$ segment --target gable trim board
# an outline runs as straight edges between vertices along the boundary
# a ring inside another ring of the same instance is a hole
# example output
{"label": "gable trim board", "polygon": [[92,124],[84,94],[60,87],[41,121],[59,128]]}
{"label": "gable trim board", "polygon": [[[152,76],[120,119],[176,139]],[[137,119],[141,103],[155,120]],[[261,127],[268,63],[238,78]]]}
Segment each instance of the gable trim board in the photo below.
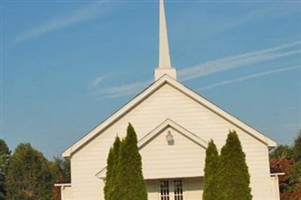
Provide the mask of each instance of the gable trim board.
{"label": "gable trim board", "polygon": [[164,85],[167,84],[171,86],[182,93],[195,101],[232,124],[242,130],[243,130],[270,148],[277,146],[276,142],[275,142],[253,128],[228,113],[196,93],[186,87],[169,76],[164,74],[162,77],[153,83],[143,91],[135,97],[124,106],[87,134],[63,152],[62,157],[70,157],[88,143],[94,138],[100,134],[123,116],[142,102],[148,97]]}
{"label": "gable trim board", "polygon": [[172,129],[179,132],[181,134],[192,141],[205,149],[207,148],[208,142],[199,137],[193,133],[189,131],[182,126],[178,124],[172,120],[168,118],[165,120],[159,125],[149,133],[142,138],[138,141],[138,146],[139,150],[141,149],[154,139],[155,137],[161,133],[161,132],[170,127]]}
{"label": "gable trim board", "polygon": [[[208,143],[208,142],[186,129],[172,120],[168,118],[167,118],[155,128],[138,141],[138,145],[139,151],[142,149],[165,130],[169,128],[172,129],[185,137],[201,147],[206,150]],[[95,176],[99,178],[100,179],[105,179],[106,177],[106,166],[100,170]]]}

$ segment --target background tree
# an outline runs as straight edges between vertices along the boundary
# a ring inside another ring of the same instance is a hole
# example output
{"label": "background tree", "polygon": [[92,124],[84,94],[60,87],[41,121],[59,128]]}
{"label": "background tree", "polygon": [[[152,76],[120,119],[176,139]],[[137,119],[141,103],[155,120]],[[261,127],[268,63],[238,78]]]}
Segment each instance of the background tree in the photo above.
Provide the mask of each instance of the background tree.
{"label": "background tree", "polygon": [[21,143],[23,144],[18,145],[10,160],[6,178],[7,192],[7,199],[14,200],[20,200],[18,199],[27,200],[47,200],[52,199],[52,196],[54,180],[47,160],[42,153],[32,148],[30,144],[25,144]]}
{"label": "background tree", "polygon": [[301,162],[300,158],[301,152],[301,132],[300,130],[292,146],[284,145],[280,145],[276,148],[270,153],[270,160],[271,172],[274,173],[284,172],[285,175],[279,176],[279,187],[281,200],[301,200]]}
{"label": "background tree", "polygon": [[219,157],[218,152],[216,146],[213,141],[214,140],[211,140],[208,145],[208,147],[206,151],[206,155],[204,173],[205,173],[204,178],[204,185],[203,200],[216,200],[220,199],[221,195],[220,193],[221,191],[219,185],[220,181],[218,180],[219,178],[219,173],[217,173],[219,169]]}
{"label": "background tree", "polygon": [[60,183],[70,183],[71,181],[70,161],[70,159],[58,157],[54,157],[54,160],[50,162],[49,161],[51,171],[53,176],[55,180],[55,182]]}
{"label": "background tree", "polygon": [[252,198],[250,184],[250,177],[247,166],[244,153],[240,142],[238,136],[235,131],[230,131],[227,138],[226,143],[222,148],[221,152],[220,161],[220,168],[221,172],[220,177],[221,179],[220,184],[224,187],[222,188],[224,200],[251,200]]}
{"label": "background tree", "polygon": [[107,160],[106,174],[106,178],[104,190],[105,200],[110,200],[112,195],[114,191],[115,182],[116,178],[118,161],[120,146],[121,142],[118,136],[117,136],[113,145],[110,149]]}
{"label": "background tree", "polygon": [[117,169],[117,177],[115,183],[115,187],[114,192],[112,196],[112,200],[147,200],[146,186],[143,178],[141,156],[140,156],[137,144],[137,137],[134,129],[130,123],[127,129],[127,133],[126,137],[124,141],[120,147],[119,159]]}
{"label": "background tree", "polygon": [[[54,157],[54,160],[50,162],[49,162],[51,174],[55,183],[71,183],[71,178],[70,163],[70,159],[63,158],[59,157]],[[59,187],[53,187],[53,200],[61,200],[61,188]]]}
{"label": "background tree", "polygon": [[299,130],[299,132],[295,140],[294,139],[293,149],[292,147],[294,154],[294,156],[297,161],[301,162],[301,130]]}
{"label": "background tree", "polygon": [[270,154],[270,158],[273,159],[281,160],[284,159],[290,159],[294,157],[294,152],[292,148],[290,147],[292,146],[284,145],[281,145],[277,146]]}
{"label": "background tree", "polygon": [[0,139],[0,200],[4,200],[6,195],[6,191],[5,182],[7,171],[10,154],[10,151],[7,145],[4,140]]}

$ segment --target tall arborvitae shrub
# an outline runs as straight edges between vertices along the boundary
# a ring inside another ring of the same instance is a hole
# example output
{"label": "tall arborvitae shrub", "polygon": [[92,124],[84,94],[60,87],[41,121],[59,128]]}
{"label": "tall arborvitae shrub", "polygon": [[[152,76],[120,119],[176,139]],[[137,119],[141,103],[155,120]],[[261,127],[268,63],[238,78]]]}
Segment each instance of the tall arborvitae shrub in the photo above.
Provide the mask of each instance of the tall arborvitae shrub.
{"label": "tall arborvitae shrub", "polygon": [[141,157],[138,150],[137,141],[137,137],[134,129],[130,123],[127,129],[127,134],[125,139],[120,148],[119,160],[117,170],[117,177],[115,181],[115,185],[114,192],[111,200],[147,200],[147,195],[146,186],[143,178]]}
{"label": "tall arborvitae shrub", "polygon": [[204,173],[204,185],[203,200],[216,200],[220,199],[221,195],[221,190],[219,186],[219,175],[218,171],[219,167],[219,157],[216,145],[214,144],[213,140],[211,140],[208,145],[208,147],[206,151],[206,155]]}
{"label": "tall arborvitae shrub", "polygon": [[239,140],[238,136],[235,131],[230,131],[227,138],[226,143],[223,147],[221,151],[220,162],[220,181],[221,189],[223,193],[224,200],[251,200],[252,198],[250,184],[250,177],[247,166],[245,157],[245,153],[243,152],[241,144]]}
{"label": "tall arborvitae shrub", "polygon": [[118,162],[119,152],[120,148],[120,144],[121,142],[118,136],[117,136],[113,145],[114,146],[110,148],[109,154],[107,160],[107,165],[106,178],[104,190],[105,200],[109,200],[112,198],[110,198],[114,190],[115,181],[116,177],[116,173]]}

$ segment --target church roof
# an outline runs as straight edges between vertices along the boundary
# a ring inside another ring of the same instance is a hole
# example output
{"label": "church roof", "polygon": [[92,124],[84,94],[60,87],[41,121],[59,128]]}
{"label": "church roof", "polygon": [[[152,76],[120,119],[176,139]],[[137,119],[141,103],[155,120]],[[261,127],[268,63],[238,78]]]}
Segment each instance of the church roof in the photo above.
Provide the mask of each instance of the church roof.
{"label": "church roof", "polygon": [[182,93],[208,109],[230,123],[239,128],[243,130],[247,133],[260,141],[270,148],[276,146],[275,142],[264,135],[250,126],[246,124],[237,118],[228,113],[193,91],[183,85],[174,79],[167,75],[164,75],[156,81],[135,97],[124,106],[116,112],[110,117],[100,124],[86,135],[75,143],[61,154],[65,157],[68,157],[77,151],[92,140],[102,132],[102,131],[107,129],[119,119],[129,112],[155,92],[160,89],[163,85],[167,84],[171,86]]}

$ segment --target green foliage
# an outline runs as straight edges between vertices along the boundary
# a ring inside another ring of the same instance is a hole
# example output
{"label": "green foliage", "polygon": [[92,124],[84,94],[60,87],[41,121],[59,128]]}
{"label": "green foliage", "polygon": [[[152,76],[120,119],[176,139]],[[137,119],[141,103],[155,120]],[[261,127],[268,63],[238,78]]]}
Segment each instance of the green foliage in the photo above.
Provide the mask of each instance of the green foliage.
{"label": "green foliage", "polygon": [[277,159],[289,159],[293,158],[294,154],[293,150],[290,146],[286,145],[279,145],[278,147],[273,150],[270,154],[270,158]]}
{"label": "green foliage", "polygon": [[55,182],[60,183],[70,183],[71,179],[70,163],[70,159],[62,158],[58,157],[54,157],[54,160],[49,163],[52,175],[53,175]]}
{"label": "green foliage", "polygon": [[220,199],[221,195],[221,192],[219,182],[219,175],[217,172],[219,168],[219,157],[218,152],[216,146],[213,141],[214,140],[211,140],[208,145],[206,152],[205,166],[204,173],[205,173],[204,178],[204,185],[203,200],[216,200]]}
{"label": "green foliage", "polygon": [[220,162],[220,183],[222,187],[223,194],[222,196],[224,200],[251,200],[252,198],[250,184],[250,177],[247,166],[244,153],[240,142],[238,136],[235,131],[230,131],[227,138],[226,143],[223,147],[221,151]]}
{"label": "green foliage", "polygon": [[279,176],[279,185],[281,200],[297,200],[301,199],[301,132],[300,130],[292,146],[284,145],[280,145],[276,148],[270,153],[270,164],[272,173],[280,172],[284,172],[285,175]]}
{"label": "green foliage", "polygon": [[[54,157],[54,160],[49,163],[50,169],[53,179],[55,183],[70,183],[71,181],[70,163],[70,159],[62,158],[58,157]],[[53,200],[61,200],[61,189],[58,187],[53,187]]]}
{"label": "green foliage", "polygon": [[294,141],[293,147],[292,149],[294,153],[294,156],[297,161],[301,162],[301,130],[300,130],[295,140]]}
{"label": "green foliage", "polygon": [[121,143],[119,156],[117,170],[117,178],[115,184],[114,192],[112,196],[111,200],[147,200],[146,186],[143,178],[141,156],[140,156],[137,144],[137,137],[134,129],[130,123],[127,129],[127,134],[125,140]]}
{"label": "green foliage", "polygon": [[6,195],[6,191],[5,182],[7,171],[10,155],[10,151],[7,145],[4,140],[0,139],[0,200],[4,200]]}
{"label": "green foliage", "polygon": [[105,200],[110,200],[112,195],[114,192],[114,187],[116,183],[115,182],[116,178],[118,161],[119,153],[121,142],[118,136],[117,136],[114,143],[112,148],[110,148],[109,154],[107,159],[107,163],[106,180],[104,190]]}
{"label": "green foliage", "polygon": [[48,200],[52,198],[53,186],[54,182],[52,174],[50,170],[49,164],[47,160],[42,153],[32,148],[30,144],[20,144],[15,150],[10,160],[6,178],[7,192],[7,199],[14,200]]}

